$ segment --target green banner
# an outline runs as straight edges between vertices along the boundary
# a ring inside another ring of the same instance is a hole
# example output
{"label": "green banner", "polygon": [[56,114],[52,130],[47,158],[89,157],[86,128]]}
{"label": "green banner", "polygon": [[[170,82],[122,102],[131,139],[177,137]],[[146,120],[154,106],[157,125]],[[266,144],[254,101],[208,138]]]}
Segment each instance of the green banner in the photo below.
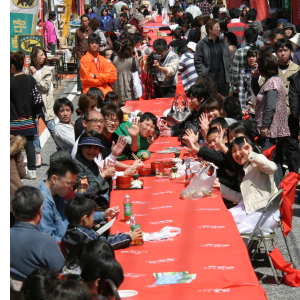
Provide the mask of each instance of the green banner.
{"label": "green banner", "polygon": [[291,10],[292,2],[291,0],[282,0],[282,8],[283,8],[287,10]]}
{"label": "green banner", "polygon": [[34,46],[38,46],[43,47],[43,36],[41,35],[19,35],[17,36],[18,44],[18,50],[19,50],[25,53],[25,55],[30,55],[31,51]]}

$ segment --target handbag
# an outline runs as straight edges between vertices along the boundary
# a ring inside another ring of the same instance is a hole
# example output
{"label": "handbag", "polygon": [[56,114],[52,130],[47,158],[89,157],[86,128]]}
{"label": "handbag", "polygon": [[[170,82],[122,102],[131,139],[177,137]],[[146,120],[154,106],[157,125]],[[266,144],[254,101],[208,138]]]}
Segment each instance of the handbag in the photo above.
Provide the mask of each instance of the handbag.
{"label": "handbag", "polygon": [[32,104],[33,110],[35,115],[41,114],[40,113],[44,105],[44,102],[42,97],[37,88],[36,83],[33,77],[30,76],[32,85],[31,86]]}
{"label": "handbag", "polygon": [[[178,124],[186,120],[191,114],[191,112],[189,108],[188,109],[188,104],[187,97],[183,94],[178,94],[174,99],[169,112],[166,119],[173,125]],[[177,109],[178,103],[178,101],[177,101],[180,96],[184,98],[185,102],[185,106],[183,110],[180,110],[178,107]]]}
{"label": "handbag", "polygon": [[133,57],[132,62],[132,70],[131,70],[133,82],[133,88],[135,99],[139,99],[142,96],[143,92],[142,83],[139,77],[136,65],[136,61],[135,57]]}

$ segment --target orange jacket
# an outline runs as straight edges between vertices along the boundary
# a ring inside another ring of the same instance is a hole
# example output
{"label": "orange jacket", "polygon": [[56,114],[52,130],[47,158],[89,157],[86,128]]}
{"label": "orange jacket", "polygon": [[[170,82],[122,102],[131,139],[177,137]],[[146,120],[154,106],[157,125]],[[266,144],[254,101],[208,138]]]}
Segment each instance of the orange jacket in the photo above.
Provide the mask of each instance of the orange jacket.
{"label": "orange jacket", "polygon": [[[83,93],[87,93],[89,88],[93,87],[97,87],[103,92],[104,96],[109,92],[113,91],[111,85],[116,81],[117,77],[117,72],[115,67],[112,62],[108,62],[106,58],[98,54],[97,59],[98,57],[98,63],[100,68],[100,72],[98,72],[96,65],[94,61],[94,57],[89,51],[80,59],[80,78],[82,83]],[[97,75],[97,78],[93,78],[90,73]]]}

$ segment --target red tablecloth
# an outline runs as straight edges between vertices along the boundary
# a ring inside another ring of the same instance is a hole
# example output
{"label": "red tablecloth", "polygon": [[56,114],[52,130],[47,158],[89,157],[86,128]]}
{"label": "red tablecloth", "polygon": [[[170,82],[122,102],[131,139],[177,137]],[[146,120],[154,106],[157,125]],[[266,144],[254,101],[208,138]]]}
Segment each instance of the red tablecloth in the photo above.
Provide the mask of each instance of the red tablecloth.
{"label": "red tablecloth", "polygon": [[[122,266],[125,274],[125,279],[119,290],[138,290],[138,295],[130,299],[152,300],[159,296],[165,299],[230,299],[257,300],[266,298],[264,290],[259,284],[250,262],[246,248],[238,232],[233,218],[226,208],[219,194],[216,190],[214,196],[197,200],[183,200],[179,198],[180,192],[184,187],[183,180],[171,181],[167,178],[141,177],[144,181],[144,189],[138,190],[113,190],[111,194],[111,206],[119,205],[121,209],[119,217],[112,228],[111,233],[126,232],[130,230],[128,225],[123,221],[123,201],[125,194],[129,194],[133,202],[133,211],[144,232],[153,232],[161,230],[164,226],[181,227],[182,233],[176,237],[154,242],[146,242],[141,246],[132,246],[128,248],[115,251],[117,259]],[[175,272],[178,271],[187,271],[192,274],[197,274],[196,278],[192,283],[160,286],[155,286],[153,273],[162,272]],[[180,146],[176,138],[160,138],[150,148],[153,157],[144,163],[149,166],[151,161],[171,159],[175,155],[169,154],[159,154],[155,152],[165,147]]]}

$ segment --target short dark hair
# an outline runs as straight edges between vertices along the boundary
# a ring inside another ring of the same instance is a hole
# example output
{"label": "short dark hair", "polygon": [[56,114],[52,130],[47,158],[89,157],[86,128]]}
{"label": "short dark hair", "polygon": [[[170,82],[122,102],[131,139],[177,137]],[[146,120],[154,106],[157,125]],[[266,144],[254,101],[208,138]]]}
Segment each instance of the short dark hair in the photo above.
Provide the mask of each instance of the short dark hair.
{"label": "short dark hair", "polygon": [[61,177],[65,177],[67,172],[69,172],[73,174],[78,174],[79,172],[78,166],[74,160],[66,157],[62,157],[64,158],[58,158],[54,160],[50,163],[50,166],[47,172],[47,178],[48,180],[54,175]]}
{"label": "short dark hair", "polygon": [[210,128],[214,125],[220,125],[223,129],[228,128],[228,124],[225,119],[224,117],[218,117],[214,119],[209,123],[209,128]]}
{"label": "short dark hair", "polygon": [[237,39],[236,35],[232,32],[224,32],[224,36],[227,37],[228,40],[231,46],[232,45],[237,46]]}
{"label": "short dark hair", "polygon": [[273,40],[278,34],[284,35],[284,30],[280,28],[276,28],[274,29],[270,32],[269,39]]}
{"label": "short dark hair", "polygon": [[173,36],[177,39],[181,39],[182,33],[182,29],[180,28],[176,28],[173,32]]}
{"label": "short dark hair", "polygon": [[99,287],[101,287],[103,283],[106,279],[110,279],[113,281],[117,288],[120,286],[124,279],[124,275],[123,270],[120,264],[110,255],[105,253],[100,253],[102,254],[97,253],[90,256],[83,261],[81,269],[81,277],[85,283],[89,283],[99,278],[100,278]]}
{"label": "short dark hair", "polygon": [[191,86],[188,91],[187,94],[188,97],[192,96],[196,97],[198,101],[201,101],[203,97],[205,101],[207,99],[208,99],[210,95],[210,92],[207,86],[196,84],[195,84]]}
{"label": "short dark hair", "polygon": [[106,104],[101,110],[101,112],[104,118],[106,117],[110,117],[112,115],[116,114],[117,117],[120,123],[123,121],[123,112],[120,108],[120,107],[113,104]]}
{"label": "short dark hair", "polygon": [[155,115],[153,113],[149,112],[147,112],[143,113],[140,117],[140,122],[144,122],[146,120],[151,120],[155,126],[157,124],[157,120]]}
{"label": "short dark hair", "polygon": [[67,300],[65,299],[80,300],[84,299],[87,300],[92,300],[92,297],[88,289],[79,281],[77,280],[68,279],[61,281],[57,281],[53,284],[49,290],[46,295],[45,300]]}
{"label": "short dark hair", "polygon": [[207,110],[212,110],[214,109],[219,111],[222,117],[223,115],[224,117],[224,113],[223,102],[220,101],[215,98],[211,97],[205,103],[203,107],[204,112],[209,111]]}
{"label": "short dark hair", "polygon": [[28,186],[21,186],[15,193],[11,198],[11,206],[16,219],[17,220],[24,220],[29,221],[33,219],[39,212],[44,200],[44,197],[40,190],[34,187]]}
{"label": "short dark hair", "polygon": [[259,57],[261,55],[261,51],[259,47],[257,46],[253,46],[255,47],[250,47],[247,52],[246,57]]}
{"label": "short dark hair", "polygon": [[83,18],[88,18],[89,21],[90,19],[90,17],[86,14],[83,14],[80,18],[82,23]]}
{"label": "short dark hair", "polygon": [[167,50],[168,46],[167,47],[167,43],[165,39],[159,38],[160,39],[156,39],[153,44],[153,47],[155,51],[160,50]]}
{"label": "short dark hair", "polygon": [[98,34],[94,33],[93,33],[89,35],[88,40],[88,45],[89,45],[94,42],[95,42],[100,45],[100,38]]}
{"label": "short dark hair", "polygon": [[258,37],[258,31],[253,28],[254,27],[249,27],[248,29],[247,27],[244,33],[244,36],[246,40],[247,43],[252,44],[256,42]]}
{"label": "short dark hair", "polygon": [[90,216],[93,212],[93,211],[97,209],[97,205],[95,201],[91,199],[83,197],[84,196],[75,196],[75,197],[67,202],[64,207],[66,217],[67,217],[68,222],[75,225],[80,223],[81,218],[85,215]]}
{"label": "short dark hair", "polygon": [[70,153],[66,151],[60,150],[61,151],[54,152],[50,157],[50,165],[55,162],[57,162],[61,160],[68,159],[72,159],[72,157]]}
{"label": "short dark hair", "polygon": [[120,17],[126,17],[127,19],[127,16],[128,18],[127,13],[120,13]]}
{"label": "short dark hair", "polygon": [[280,49],[285,47],[289,49],[291,51],[293,51],[293,49],[291,41],[287,39],[278,39],[274,46],[275,50],[276,53],[279,49]]}
{"label": "short dark hair", "polygon": [[113,104],[114,101],[118,101],[118,95],[114,92],[108,92],[105,96],[104,102],[105,106],[107,104]]}
{"label": "short dark hair", "polygon": [[225,98],[223,106],[228,118],[232,118],[237,120],[241,120],[243,115],[239,99],[237,97],[231,96],[229,96]]}
{"label": "short dark hair", "polygon": [[23,68],[24,64],[25,54],[21,51],[17,51],[13,53],[12,54],[10,57],[10,65],[14,65],[17,71],[21,71]]}
{"label": "short dark hair", "polygon": [[44,299],[45,297],[48,286],[55,280],[57,279],[57,277],[55,273],[47,268],[44,267],[33,271],[30,275],[27,276],[23,283],[21,290],[20,290],[26,300],[35,300]]}
{"label": "short dark hair", "polygon": [[229,14],[231,19],[238,18],[239,18],[240,14],[240,12],[239,8],[236,8],[234,7],[229,10]]}
{"label": "short dark hair", "polygon": [[209,130],[207,132],[207,136],[206,134],[207,137],[212,134],[214,133],[218,133],[218,131],[217,127],[213,127],[209,128]]}
{"label": "short dark hair", "polygon": [[96,87],[92,87],[88,89],[87,95],[91,95],[95,97],[97,100],[97,106],[98,108],[102,108],[103,106],[103,102],[102,104],[104,96],[103,91]]}
{"label": "short dark hair", "polygon": [[179,51],[177,52],[182,54],[188,51],[188,48],[186,44],[181,44],[183,45],[179,45],[177,51]]}
{"label": "short dark hair", "polygon": [[247,21],[254,21],[256,20],[257,12],[255,9],[252,8],[250,9],[246,12]]}
{"label": "short dark hair", "polygon": [[54,104],[53,109],[55,114],[58,115],[58,112],[61,107],[61,106],[65,105],[70,107],[72,114],[74,111],[74,107],[72,101],[71,101],[67,98],[66,97],[62,97],[62,98],[57,99]]}
{"label": "short dark hair", "polygon": [[175,13],[183,12],[183,9],[181,7],[177,7],[173,13],[174,13],[175,16],[177,14]]}
{"label": "short dark hair", "polygon": [[260,73],[265,75],[268,79],[269,78],[273,76],[278,75],[278,62],[277,58],[274,55],[268,53],[261,55],[258,59],[257,64],[258,62],[258,69]]}

